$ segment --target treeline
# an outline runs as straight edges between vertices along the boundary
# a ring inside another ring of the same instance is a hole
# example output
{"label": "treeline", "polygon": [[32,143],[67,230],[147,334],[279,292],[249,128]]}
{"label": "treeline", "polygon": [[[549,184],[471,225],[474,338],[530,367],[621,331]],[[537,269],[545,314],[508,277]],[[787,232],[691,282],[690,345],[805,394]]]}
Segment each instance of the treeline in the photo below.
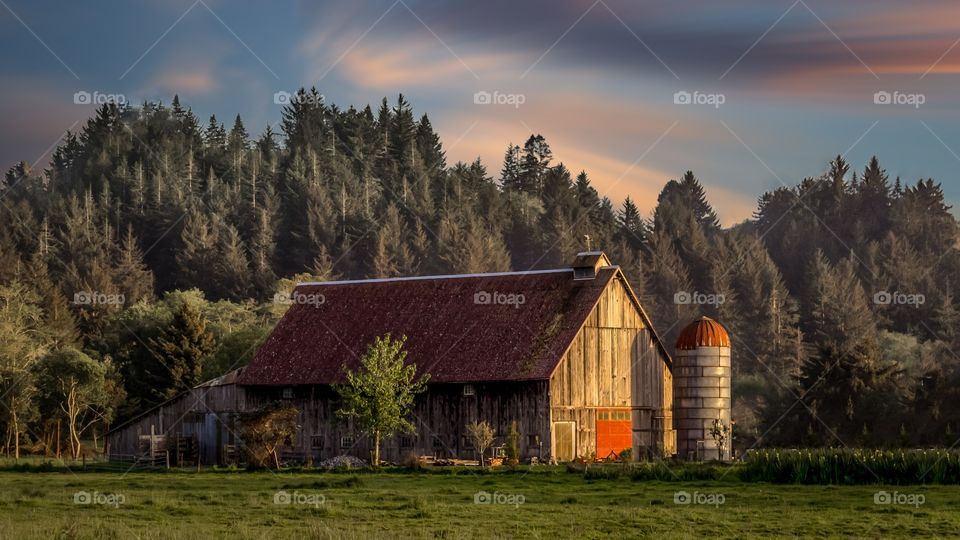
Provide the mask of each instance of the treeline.
{"label": "treeline", "polygon": [[[403,96],[377,107],[339,109],[313,89],[300,92],[283,111],[279,134],[268,128],[254,139],[238,115],[229,129],[213,116],[204,124],[175,97],[171,105],[102,106],[78,134],[67,134],[44,172],[20,164],[5,174],[0,221],[0,367],[0,425],[7,450],[23,440],[48,452],[74,426],[86,438],[195,384],[244,363],[285,307],[275,300],[296,281],[534,269],[564,266],[589,241],[623,267],[666,341],[671,343],[686,322],[704,313],[726,324],[734,338],[736,438],[738,445],[951,445],[960,426],[960,412],[954,406],[960,386],[960,322],[953,293],[960,285],[958,229],[939,184],[926,180],[905,185],[889,178],[875,158],[857,173],[839,156],[822,176],[761,195],[754,218],[724,230],[692,171],[665,184],[652,214],[644,217],[630,198],[617,205],[599,194],[584,171],[576,174],[554,159],[545,138],[533,134],[521,145],[508,145],[500,171],[491,172],[479,161],[450,164],[426,114],[417,118]],[[69,389],[88,368],[98,370],[76,415],[63,412],[66,395],[39,399],[47,384],[39,367],[54,357],[68,363],[56,371]]]}

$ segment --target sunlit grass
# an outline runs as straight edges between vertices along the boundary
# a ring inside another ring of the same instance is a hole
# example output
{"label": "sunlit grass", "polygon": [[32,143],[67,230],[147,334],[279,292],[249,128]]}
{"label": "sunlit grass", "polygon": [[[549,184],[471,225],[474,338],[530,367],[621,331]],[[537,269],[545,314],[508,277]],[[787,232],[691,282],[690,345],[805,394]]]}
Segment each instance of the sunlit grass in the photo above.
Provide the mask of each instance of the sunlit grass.
{"label": "sunlit grass", "polygon": [[[92,473],[62,471],[51,473],[0,472],[0,538],[196,538],[200,537],[239,538],[498,538],[521,537],[535,538],[667,536],[766,537],[773,535],[881,536],[894,535],[948,536],[956,534],[960,515],[960,491],[954,486],[922,486],[918,487],[778,485],[740,482],[733,473],[722,480],[636,480],[629,474],[594,475],[546,467],[537,470],[484,473],[460,469],[456,474],[394,472],[246,472]],[[923,504],[875,504],[878,491],[923,495]],[[90,502],[77,501],[78,493],[88,493]]]}

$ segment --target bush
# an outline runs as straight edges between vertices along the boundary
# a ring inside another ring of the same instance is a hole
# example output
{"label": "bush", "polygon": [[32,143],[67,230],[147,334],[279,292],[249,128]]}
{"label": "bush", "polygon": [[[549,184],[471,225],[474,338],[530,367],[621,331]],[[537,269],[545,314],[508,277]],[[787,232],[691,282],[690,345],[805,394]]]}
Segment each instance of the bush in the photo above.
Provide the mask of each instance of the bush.
{"label": "bush", "polygon": [[520,455],[519,446],[519,434],[516,421],[513,421],[509,430],[505,450],[505,464],[512,466],[516,466],[519,462]]}
{"label": "bush", "polygon": [[401,466],[411,470],[422,470],[425,464],[423,459],[414,451],[409,451],[411,452],[406,453],[401,460]]}

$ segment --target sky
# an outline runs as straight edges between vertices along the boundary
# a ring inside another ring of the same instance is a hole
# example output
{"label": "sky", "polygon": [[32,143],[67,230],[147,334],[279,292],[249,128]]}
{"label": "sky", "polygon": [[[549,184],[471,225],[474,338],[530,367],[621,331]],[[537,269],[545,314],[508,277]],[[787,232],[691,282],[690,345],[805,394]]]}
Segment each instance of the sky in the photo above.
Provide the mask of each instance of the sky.
{"label": "sky", "polygon": [[954,172],[960,169],[960,5],[950,1],[824,0],[631,1],[615,0],[458,1],[402,0],[325,2],[193,0],[60,1],[0,0],[0,164],[5,170],[21,160],[43,166],[66,130],[78,131],[103,96],[123,96],[128,102],[170,101],[174,92],[204,120],[212,113],[229,125],[238,112],[254,135],[281,119],[275,94],[315,86],[332,104],[364,106],[403,93],[418,114],[427,113],[445,145],[449,163],[480,157],[494,176],[499,172],[507,143],[522,144],[532,132],[545,136],[556,158],[574,172],[585,170],[599,191],[618,203],[629,194],[648,217],[665,182],[693,169],[725,226],[750,218],[760,194],[822,173],[838,153],[860,171],[874,154],[891,176],[909,184],[926,177],[941,182],[951,204],[960,203],[960,185]]}

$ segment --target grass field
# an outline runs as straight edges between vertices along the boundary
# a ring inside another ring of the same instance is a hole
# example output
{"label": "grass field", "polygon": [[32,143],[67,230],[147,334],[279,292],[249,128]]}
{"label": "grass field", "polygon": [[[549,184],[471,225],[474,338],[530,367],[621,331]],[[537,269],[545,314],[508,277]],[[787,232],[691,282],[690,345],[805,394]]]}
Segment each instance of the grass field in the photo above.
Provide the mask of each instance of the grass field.
{"label": "grass field", "polygon": [[[539,471],[447,474],[404,472],[357,473],[141,472],[127,474],[96,472],[0,472],[0,538],[412,538],[471,538],[742,537],[798,536],[861,537],[952,537],[960,535],[960,490],[955,486],[811,486],[746,483],[735,480],[693,482],[637,481],[624,478],[591,480],[561,468],[543,468]],[[891,504],[876,504],[876,499],[895,501]]]}

